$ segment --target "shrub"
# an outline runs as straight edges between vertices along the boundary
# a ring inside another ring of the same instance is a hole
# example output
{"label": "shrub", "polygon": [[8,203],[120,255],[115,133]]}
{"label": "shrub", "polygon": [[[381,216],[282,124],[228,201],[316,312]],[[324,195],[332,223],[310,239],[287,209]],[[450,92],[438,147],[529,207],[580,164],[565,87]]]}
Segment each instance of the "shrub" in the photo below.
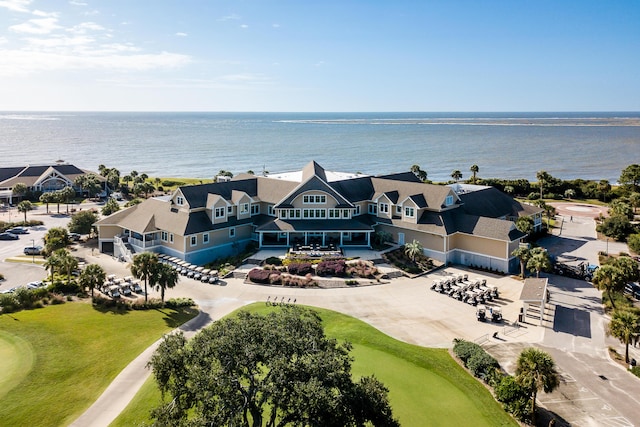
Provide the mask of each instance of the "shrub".
{"label": "shrub", "polygon": [[455,339],[454,344],[453,351],[456,356],[461,359],[465,366],[467,366],[467,362],[473,355],[484,351],[481,346],[475,343],[460,339]]}
{"label": "shrub", "polygon": [[497,385],[494,390],[496,398],[500,403],[502,403],[505,410],[510,413],[516,418],[522,421],[528,421],[531,417],[530,394],[530,390],[518,383],[515,378],[509,375],[505,375]]}
{"label": "shrub", "polygon": [[640,377],[640,366],[635,366],[629,369],[629,371],[633,374],[638,377]]}
{"label": "shrub", "polygon": [[11,313],[16,311],[20,309],[20,304],[16,297],[12,294],[0,294],[0,308],[2,308],[2,313]]}
{"label": "shrub", "polygon": [[633,234],[628,237],[628,241],[627,242],[629,247],[631,251],[637,254],[640,254],[640,234]]}
{"label": "shrub", "polygon": [[329,276],[342,277],[346,276],[346,262],[342,259],[338,260],[331,260],[323,261],[318,264],[316,268],[316,274],[319,276]]}
{"label": "shrub", "polygon": [[56,281],[48,287],[49,291],[56,293],[65,294],[76,294],[82,291],[81,287],[78,284],[74,279],[68,282]]}
{"label": "shrub", "polygon": [[266,284],[270,283],[269,279],[271,275],[276,273],[272,271],[255,268],[250,270],[247,276],[250,281],[255,283]]}
{"label": "shrub", "polygon": [[190,298],[171,298],[165,302],[165,306],[169,308],[188,307],[190,307],[195,306],[195,302]]}
{"label": "shrub", "polygon": [[25,288],[18,288],[13,294],[15,298],[18,302],[19,306],[23,308],[31,308],[35,300],[34,294],[29,289]]}
{"label": "shrub", "polygon": [[185,182],[173,180],[163,180],[162,182],[162,186],[171,187],[177,186],[181,186],[185,185]]}
{"label": "shrub", "polygon": [[291,274],[295,275],[304,276],[308,274],[313,274],[314,272],[312,265],[313,264],[307,263],[293,263],[288,265],[288,272]]}
{"label": "shrub", "polygon": [[628,218],[622,215],[614,215],[604,219],[604,221],[596,227],[597,231],[602,233],[608,237],[613,238],[618,241],[624,241],[630,233],[631,234],[634,230]]}
{"label": "shrub", "polygon": [[266,266],[267,265],[280,266],[282,265],[282,260],[278,257],[268,257],[265,261]]}
{"label": "shrub", "polygon": [[467,366],[474,376],[482,379],[486,381],[489,374],[499,367],[497,360],[487,353],[482,349],[480,351],[476,351],[468,358],[467,362]]}

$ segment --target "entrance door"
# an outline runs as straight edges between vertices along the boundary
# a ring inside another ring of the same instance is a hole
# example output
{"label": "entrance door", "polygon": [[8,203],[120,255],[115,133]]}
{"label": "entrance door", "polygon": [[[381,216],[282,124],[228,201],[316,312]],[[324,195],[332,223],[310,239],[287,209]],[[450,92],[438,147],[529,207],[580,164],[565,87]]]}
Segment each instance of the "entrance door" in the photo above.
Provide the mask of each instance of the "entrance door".
{"label": "entrance door", "polygon": [[398,235],[398,244],[400,245],[404,245],[405,243],[405,234],[399,232]]}

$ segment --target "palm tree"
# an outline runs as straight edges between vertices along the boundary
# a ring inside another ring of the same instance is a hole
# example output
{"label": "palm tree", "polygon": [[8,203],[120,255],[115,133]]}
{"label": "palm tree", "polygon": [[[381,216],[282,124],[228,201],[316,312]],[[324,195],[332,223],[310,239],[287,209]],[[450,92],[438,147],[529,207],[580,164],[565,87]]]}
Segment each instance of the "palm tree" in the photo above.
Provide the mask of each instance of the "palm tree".
{"label": "palm tree", "polygon": [[454,170],[451,175],[452,178],[457,182],[461,179],[462,179],[463,176],[460,170]]}
{"label": "palm tree", "polygon": [[571,189],[567,189],[564,193],[564,197],[567,199],[571,199],[575,197],[576,193],[575,190]]}
{"label": "palm tree", "polygon": [[157,263],[152,276],[152,282],[155,282],[156,289],[160,290],[161,294],[161,300],[164,305],[165,289],[169,289],[175,287],[179,280],[179,273],[170,266],[166,264],[161,263]]}
{"label": "palm tree", "polygon": [[625,283],[624,274],[619,268],[612,265],[603,265],[595,271],[593,278],[593,283],[599,290],[606,291],[611,302],[612,307],[616,309],[613,294],[616,291],[621,290]]}
{"label": "palm tree", "polygon": [[603,202],[606,202],[606,198],[608,194],[611,190],[611,186],[608,180],[600,180],[597,185],[597,188],[603,198]]}
{"label": "palm tree", "polygon": [[423,182],[427,180],[427,172],[421,169],[419,165],[415,164],[411,166],[410,170]]}
{"label": "palm tree", "polygon": [[607,332],[609,335],[619,339],[625,346],[625,360],[627,364],[630,361],[629,354],[629,346],[635,334],[640,333],[640,317],[634,313],[626,310],[614,310],[611,321],[609,324]]}
{"label": "palm tree", "polygon": [[149,252],[144,252],[134,256],[132,265],[130,267],[132,275],[139,279],[144,280],[145,290],[145,303],[148,299],[148,283],[152,276],[158,262],[158,258],[157,254]]}
{"label": "palm tree", "polygon": [[520,231],[528,235],[532,233],[534,229],[534,223],[532,218],[528,216],[521,216],[523,217],[518,217],[516,221],[515,222],[516,228]]}
{"label": "palm tree", "polygon": [[54,201],[53,200],[53,193],[47,192],[46,193],[42,193],[39,198],[40,202],[45,204],[46,206],[46,212],[48,215],[49,211],[49,204]]}
{"label": "palm tree", "polygon": [[24,221],[26,225],[27,219],[27,212],[33,210],[33,206],[31,202],[27,200],[22,200],[17,206],[17,210],[22,213],[24,213]]}
{"label": "palm tree", "polygon": [[420,242],[414,239],[413,241],[409,243],[405,243],[404,247],[404,251],[407,256],[413,261],[415,262],[416,257],[423,253],[423,247]]}
{"label": "palm tree", "polygon": [[531,272],[536,271],[536,277],[540,278],[539,277],[541,271],[546,271],[550,269],[551,265],[549,257],[547,252],[542,248],[538,248],[531,249],[531,255],[527,262],[527,267]]}
{"label": "palm tree", "polygon": [[46,252],[50,254],[59,249],[65,248],[69,243],[69,237],[67,229],[62,227],[51,227],[46,233],[43,238],[45,243]]}
{"label": "palm tree", "polygon": [[70,186],[67,186],[60,190],[60,195],[61,199],[65,202],[66,206],[66,212],[68,215],[69,211],[69,206],[68,206],[71,199],[75,196],[76,192],[74,188]]}
{"label": "palm tree", "polygon": [[104,283],[106,278],[106,274],[104,270],[100,265],[96,264],[90,264],[84,268],[79,277],[79,282],[82,288],[90,288],[92,299],[94,295],[94,289]]}
{"label": "palm tree", "polygon": [[508,185],[504,187],[504,192],[508,193],[509,194],[513,194],[515,190],[513,186],[510,186]]}
{"label": "palm tree", "polygon": [[550,174],[543,170],[537,172],[536,176],[538,180],[538,184],[540,189],[540,199],[543,199],[543,193],[544,185],[550,180],[551,176]]}
{"label": "palm tree", "polygon": [[71,272],[78,267],[78,260],[74,257],[65,249],[61,249],[56,252],[60,259],[60,268],[64,269],[66,273],[67,277],[67,284],[69,284],[71,277]]}
{"label": "palm tree", "polygon": [[476,184],[476,176],[479,171],[479,168],[477,164],[473,164],[470,168],[470,170],[472,173],[472,180],[473,184]]}
{"label": "palm tree", "polygon": [[61,266],[61,259],[56,252],[53,252],[53,253],[49,255],[44,264],[45,271],[46,270],[50,270],[51,283],[52,281],[53,283],[55,273]]}
{"label": "palm tree", "polygon": [[525,267],[527,263],[531,256],[531,252],[529,248],[524,246],[520,246],[510,254],[519,259],[520,263],[521,271],[521,276],[524,280],[525,276]]}
{"label": "palm tree", "polygon": [[531,347],[522,351],[519,356],[517,361],[516,376],[516,381],[523,386],[530,390],[531,398],[532,425],[535,425],[535,403],[537,394],[541,389],[546,393],[550,393],[559,386],[559,377],[555,367],[555,363],[549,354],[536,348]]}

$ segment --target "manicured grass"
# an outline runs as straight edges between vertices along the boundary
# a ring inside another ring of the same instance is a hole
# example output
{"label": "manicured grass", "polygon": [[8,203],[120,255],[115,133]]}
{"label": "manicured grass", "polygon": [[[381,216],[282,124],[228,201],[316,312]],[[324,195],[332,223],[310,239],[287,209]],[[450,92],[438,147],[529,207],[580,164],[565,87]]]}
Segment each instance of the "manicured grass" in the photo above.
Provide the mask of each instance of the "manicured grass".
{"label": "manicured grass", "polygon": [[[0,424],[8,426],[45,426],[70,424],[99,397],[101,393],[126,365],[161,336],[197,314],[195,309],[173,310],[169,309],[140,311],[97,311],[89,303],[75,302],[15,313],[0,315],[0,354],[3,365],[3,379],[0,383]],[[9,370],[5,371],[5,364],[9,364]],[[9,373],[6,381],[4,377],[5,372]]]}
{"label": "manicured grass", "polygon": [[[390,389],[389,397],[395,414],[403,427],[466,425],[481,426],[517,426],[516,422],[506,414],[484,386],[470,375],[453,360],[446,349],[430,349],[404,343],[387,336],[365,323],[354,318],[332,311],[314,308],[321,314],[327,335],[342,340],[350,341],[354,346],[352,353],[355,359],[352,372],[356,377],[373,374]],[[160,403],[160,395],[153,381],[147,381],[135,400],[111,426],[138,425],[149,420],[148,416],[149,410]],[[260,302],[242,309],[261,313],[280,308],[268,307]]]}

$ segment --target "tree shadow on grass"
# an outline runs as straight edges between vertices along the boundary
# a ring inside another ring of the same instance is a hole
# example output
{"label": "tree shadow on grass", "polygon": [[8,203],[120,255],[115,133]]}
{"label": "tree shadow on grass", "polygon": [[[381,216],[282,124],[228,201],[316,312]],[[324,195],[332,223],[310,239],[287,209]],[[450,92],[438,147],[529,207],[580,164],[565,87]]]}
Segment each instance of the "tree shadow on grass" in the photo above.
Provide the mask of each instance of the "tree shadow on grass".
{"label": "tree shadow on grass", "polygon": [[92,304],[93,309],[99,312],[104,314],[108,313],[122,315],[129,314],[130,310],[125,307],[121,305],[109,304],[96,304]]}
{"label": "tree shadow on grass", "polygon": [[[184,324],[190,320],[194,318],[198,317],[199,309],[192,307],[179,307],[174,309],[160,308],[155,309],[164,315],[163,319],[169,327],[176,328]],[[186,325],[180,329],[186,330],[196,330]],[[211,319],[207,317],[207,322]],[[202,313],[199,315],[202,316]]]}

